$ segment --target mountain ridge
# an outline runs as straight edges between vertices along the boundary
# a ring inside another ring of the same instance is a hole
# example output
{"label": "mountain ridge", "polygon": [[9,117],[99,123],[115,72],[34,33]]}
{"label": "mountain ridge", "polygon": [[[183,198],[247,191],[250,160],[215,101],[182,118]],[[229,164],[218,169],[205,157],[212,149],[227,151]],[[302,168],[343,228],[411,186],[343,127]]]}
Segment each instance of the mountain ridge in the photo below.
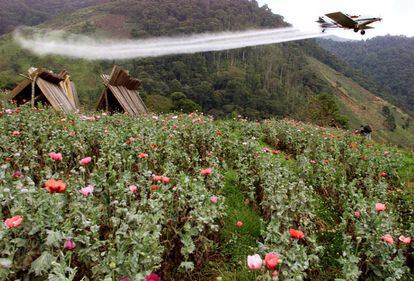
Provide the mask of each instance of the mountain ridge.
{"label": "mountain ridge", "polygon": [[[184,111],[200,110],[218,117],[230,116],[240,114],[252,119],[290,116],[306,121],[312,121],[321,125],[330,125],[331,118],[335,120],[335,125],[344,126],[344,115],[348,118],[350,127],[358,126],[367,120],[360,114],[356,114],[348,104],[341,103],[341,95],[320,65],[310,62],[309,58],[314,58],[324,64],[333,65],[340,76],[348,72],[349,76],[359,77],[339,60],[320,47],[312,40],[218,52],[124,61],[91,62],[54,56],[36,57],[25,51],[20,49],[10,40],[5,39],[0,42],[0,53],[6,55],[6,60],[0,63],[0,87],[13,87],[18,73],[23,73],[32,65],[41,66],[58,70],[63,67],[68,69],[77,85],[81,100],[89,108],[97,98],[102,85],[98,74],[110,71],[112,64],[116,63],[130,70],[132,75],[142,80],[143,86],[141,93],[148,106],[155,111],[185,110]],[[182,34],[211,31],[238,30],[255,28],[288,26],[281,16],[274,14],[266,7],[260,7],[256,1],[238,0],[213,1],[193,0],[184,2],[175,0],[159,1],[139,0],[141,1],[119,0],[80,9],[44,22],[38,27],[43,28],[61,29],[68,32],[128,38]],[[388,139],[398,144],[407,145],[406,136],[399,142],[391,137],[392,132],[385,127],[381,109],[375,112],[378,126],[376,130],[383,131],[381,140]],[[339,104],[339,111],[327,113],[317,106],[322,97],[320,93],[328,93],[328,102],[335,109],[335,104]],[[307,112],[309,107],[316,109],[316,115],[312,116]],[[407,128],[404,133],[414,136],[411,128]],[[398,119],[395,124],[400,130],[402,125]],[[399,118],[398,110],[390,110]],[[350,89],[357,89],[356,85],[351,85]],[[364,84],[364,78],[357,81]]]}

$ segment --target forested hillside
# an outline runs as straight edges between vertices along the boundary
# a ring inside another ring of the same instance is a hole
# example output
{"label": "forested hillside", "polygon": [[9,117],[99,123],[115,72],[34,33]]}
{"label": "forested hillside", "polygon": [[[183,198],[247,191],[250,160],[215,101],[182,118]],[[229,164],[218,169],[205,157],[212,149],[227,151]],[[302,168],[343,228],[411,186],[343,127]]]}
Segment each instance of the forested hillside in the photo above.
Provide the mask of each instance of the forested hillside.
{"label": "forested hillside", "polygon": [[[224,117],[240,115],[253,119],[288,116],[326,126],[355,127],[365,122],[365,111],[357,112],[351,103],[344,103],[336,82],[331,80],[310,58],[314,58],[334,68],[339,76],[345,74],[364,86],[369,85],[370,81],[358,75],[356,71],[322,48],[312,40],[218,52],[201,53],[192,55],[169,56],[158,58],[99,62],[69,59],[55,56],[37,57],[20,48],[12,41],[10,36],[5,36],[0,42],[0,53],[4,59],[0,63],[0,88],[12,89],[21,78],[18,74],[25,73],[30,66],[44,67],[57,71],[63,68],[69,70],[78,90],[84,109],[92,109],[98,99],[102,86],[99,75],[104,72],[109,72],[114,64],[119,64],[129,69],[132,75],[142,80],[141,94],[150,109],[159,112],[181,111],[188,112],[199,110],[217,117]],[[274,14],[266,6],[260,7],[256,1],[242,0],[196,0],[186,1],[170,0],[166,1],[156,0],[117,0],[78,10],[44,22],[38,27],[64,30],[68,32],[86,34],[93,36],[127,38],[143,38],[151,36],[166,36],[214,31],[239,30],[281,27],[288,25],[280,15]],[[396,141],[400,144],[413,143],[405,139],[413,133],[406,123],[408,118],[396,108],[381,101],[386,106],[390,108],[389,117],[383,116],[382,107],[372,113],[379,126],[374,129],[383,132],[381,140],[390,140],[391,130],[402,130],[403,141]],[[349,91],[356,95],[361,94],[362,88],[350,83]],[[361,107],[369,107],[370,101],[362,99]],[[393,126],[386,126],[388,117]]]}
{"label": "forested hillside", "polygon": [[364,41],[355,41],[339,42],[331,40],[320,40],[321,47],[322,46],[348,63],[354,68],[365,74],[379,85],[384,92],[392,97],[394,102],[407,111],[414,112],[414,80],[412,76],[414,72],[414,38],[409,38],[401,36],[386,36],[382,37],[378,37]]}
{"label": "forested hillside", "polygon": [[36,25],[45,21],[60,13],[71,11],[100,3],[107,2],[111,0],[2,0],[0,3],[0,35],[11,31],[16,27],[22,25]]}

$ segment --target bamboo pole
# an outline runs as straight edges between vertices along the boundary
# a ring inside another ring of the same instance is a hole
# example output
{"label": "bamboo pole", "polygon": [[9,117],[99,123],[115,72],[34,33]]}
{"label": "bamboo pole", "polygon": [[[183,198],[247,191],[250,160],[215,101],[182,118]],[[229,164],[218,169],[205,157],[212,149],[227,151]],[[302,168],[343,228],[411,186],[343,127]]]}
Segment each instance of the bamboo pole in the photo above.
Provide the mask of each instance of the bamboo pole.
{"label": "bamboo pole", "polygon": [[34,107],[35,99],[35,88],[37,77],[37,75],[33,78],[32,83],[31,99],[31,107]]}

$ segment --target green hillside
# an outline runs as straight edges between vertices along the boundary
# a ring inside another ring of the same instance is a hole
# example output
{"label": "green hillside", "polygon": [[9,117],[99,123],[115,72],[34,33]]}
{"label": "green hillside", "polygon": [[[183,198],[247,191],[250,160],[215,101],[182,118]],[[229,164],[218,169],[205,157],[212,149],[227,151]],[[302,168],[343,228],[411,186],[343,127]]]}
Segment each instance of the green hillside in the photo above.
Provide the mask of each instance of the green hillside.
{"label": "green hillside", "polygon": [[414,38],[410,38],[402,36],[383,36],[363,41],[357,41],[337,42],[330,40],[319,40],[318,43],[327,50],[334,54],[348,63],[348,64],[376,82],[379,90],[395,104],[407,111],[414,113],[414,81],[411,74],[414,73]]}
{"label": "green hillside", "polygon": [[7,1],[0,1],[0,35],[13,31],[16,26],[27,25],[31,26],[39,24],[57,15],[67,12],[90,6],[93,6],[102,3],[108,2],[111,0],[14,0],[10,1],[6,0]]}
{"label": "green hillside", "polygon": [[[57,71],[64,67],[69,71],[77,86],[81,101],[85,109],[92,109],[102,88],[98,74],[110,71],[114,63],[119,64],[129,69],[132,75],[142,79],[143,85],[141,93],[149,108],[158,112],[183,111],[188,112],[199,110],[217,117],[224,117],[242,115],[252,119],[288,116],[326,126],[330,125],[353,128],[370,121],[337,98],[338,94],[336,83],[327,78],[315,60],[329,65],[340,66],[341,73],[337,73],[338,79],[345,79],[343,73],[355,78],[358,83],[364,84],[365,80],[358,77],[350,68],[321,48],[312,39],[307,41],[241,49],[237,50],[124,61],[89,62],[53,56],[37,57],[21,49],[11,41],[10,36],[5,36],[0,42],[0,53],[4,59],[0,63],[0,88],[11,88],[22,78],[17,75],[24,72],[31,66],[45,67]],[[182,34],[211,31],[238,30],[287,26],[282,17],[274,14],[266,7],[260,7],[256,1],[241,0],[211,1],[192,0],[183,2],[177,1],[119,0],[88,7],[55,18],[39,25],[43,28],[61,29],[70,32],[107,37],[111,36],[127,38]],[[380,140],[389,140],[396,144],[412,146],[410,122],[401,120],[403,113],[397,114],[393,106],[387,105],[391,112],[387,127],[381,122],[382,117],[376,113],[375,130],[380,133],[375,135]],[[353,86],[352,94],[358,97],[366,94],[366,90]],[[326,110],[318,104],[322,103],[331,110]]]}
{"label": "green hillside", "polygon": [[[384,142],[389,141],[396,144],[407,147],[414,147],[414,143],[413,139],[414,133],[414,126],[410,125],[412,121],[412,117],[397,107],[391,104],[385,100],[371,93],[352,80],[339,73],[328,66],[310,57],[311,65],[321,74],[323,78],[330,83],[333,89],[332,91],[335,95],[339,103],[342,114],[349,117],[350,127],[355,129],[359,128],[361,124],[370,124],[374,129],[374,135],[376,140]],[[390,125],[387,121],[387,117],[384,112],[384,108],[388,108],[395,121],[395,129],[390,130]]]}

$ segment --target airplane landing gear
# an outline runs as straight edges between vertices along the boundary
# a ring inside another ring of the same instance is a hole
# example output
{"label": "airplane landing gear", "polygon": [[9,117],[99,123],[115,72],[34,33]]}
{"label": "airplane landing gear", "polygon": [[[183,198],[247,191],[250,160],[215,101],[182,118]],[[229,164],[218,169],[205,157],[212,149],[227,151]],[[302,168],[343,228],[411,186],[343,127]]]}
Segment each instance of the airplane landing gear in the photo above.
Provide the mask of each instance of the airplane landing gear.
{"label": "airplane landing gear", "polygon": [[355,34],[356,33],[360,30],[356,28],[354,30]]}
{"label": "airplane landing gear", "polygon": [[361,35],[365,35],[366,31],[365,33],[365,30],[361,30]]}

